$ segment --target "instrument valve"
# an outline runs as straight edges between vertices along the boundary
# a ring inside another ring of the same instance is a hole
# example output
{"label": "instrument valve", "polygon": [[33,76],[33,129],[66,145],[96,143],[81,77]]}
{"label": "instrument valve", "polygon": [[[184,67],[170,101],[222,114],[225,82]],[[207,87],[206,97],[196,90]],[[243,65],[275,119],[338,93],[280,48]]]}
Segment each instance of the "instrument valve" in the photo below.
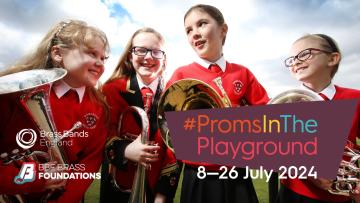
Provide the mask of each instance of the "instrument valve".
{"label": "instrument valve", "polygon": [[0,157],[4,165],[9,165],[12,161],[10,157],[9,158],[8,153],[5,152],[1,154]]}
{"label": "instrument valve", "polygon": [[12,150],[12,156],[13,154],[12,158],[14,161],[15,166],[19,168],[21,168],[23,160],[24,160],[24,156],[20,153],[19,149],[16,149]]}

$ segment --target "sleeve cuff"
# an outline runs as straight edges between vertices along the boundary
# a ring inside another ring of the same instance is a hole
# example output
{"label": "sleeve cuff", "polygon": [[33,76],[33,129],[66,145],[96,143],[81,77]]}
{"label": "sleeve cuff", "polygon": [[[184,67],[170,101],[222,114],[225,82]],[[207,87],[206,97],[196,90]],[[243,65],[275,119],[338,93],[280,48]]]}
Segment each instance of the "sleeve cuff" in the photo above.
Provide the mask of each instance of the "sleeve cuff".
{"label": "sleeve cuff", "polygon": [[106,153],[107,157],[111,164],[112,164],[118,168],[119,169],[124,169],[128,161],[125,157],[124,154],[126,146],[132,142],[128,140],[113,139],[115,140],[113,140],[108,142],[107,146],[106,147]]}

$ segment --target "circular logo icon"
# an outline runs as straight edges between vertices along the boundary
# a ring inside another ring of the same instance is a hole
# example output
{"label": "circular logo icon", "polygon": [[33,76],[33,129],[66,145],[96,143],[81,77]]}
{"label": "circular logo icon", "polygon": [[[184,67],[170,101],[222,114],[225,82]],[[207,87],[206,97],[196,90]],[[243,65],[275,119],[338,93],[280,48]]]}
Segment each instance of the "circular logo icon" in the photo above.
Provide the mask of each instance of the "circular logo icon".
{"label": "circular logo icon", "polygon": [[[16,141],[19,146],[24,149],[28,149],[34,146],[35,142],[36,142],[37,136],[36,132],[32,129],[23,129],[17,133],[16,137]],[[29,137],[26,135],[30,135],[30,138],[26,138]]]}

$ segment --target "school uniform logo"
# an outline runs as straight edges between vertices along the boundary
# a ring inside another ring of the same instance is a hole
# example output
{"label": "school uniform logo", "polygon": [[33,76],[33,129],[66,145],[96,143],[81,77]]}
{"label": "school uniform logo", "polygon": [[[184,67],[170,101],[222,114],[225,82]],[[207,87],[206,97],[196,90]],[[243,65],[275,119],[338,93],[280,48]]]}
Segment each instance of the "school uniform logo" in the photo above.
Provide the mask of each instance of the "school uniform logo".
{"label": "school uniform logo", "polygon": [[242,89],[243,85],[243,84],[240,80],[236,80],[233,82],[234,92],[234,93],[238,95],[238,93],[239,95]]}
{"label": "school uniform logo", "polygon": [[99,118],[96,114],[92,113],[86,113],[88,114],[84,115],[84,121],[85,119],[84,126],[84,127],[90,129],[94,129],[96,126],[97,122]]}

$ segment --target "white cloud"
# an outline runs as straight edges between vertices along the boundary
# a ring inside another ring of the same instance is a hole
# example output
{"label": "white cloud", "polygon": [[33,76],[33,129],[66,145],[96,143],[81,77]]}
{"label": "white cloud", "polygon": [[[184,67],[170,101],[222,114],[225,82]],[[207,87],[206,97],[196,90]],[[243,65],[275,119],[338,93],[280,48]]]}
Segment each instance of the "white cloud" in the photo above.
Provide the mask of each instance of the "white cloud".
{"label": "white cloud", "polygon": [[[0,36],[2,40],[0,44],[0,69],[12,63],[35,46],[51,26],[63,19],[74,18],[81,19],[104,30],[109,39],[112,51],[109,60],[106,65],[106,71],[100,80],[105,81],[113,70],[121,54],[123,48],[135,30],[144,26],[153,27],[163,34],[167,44],[166,49],[168,58],[167,77],[178,67],[189,63],[194,59],[195,55],[187,42],[183,26],[183,17],[186,11],[194,4],[203,3],[214,5],[221,10],[229,26],[229,30],[224,50],[225,56],[229,61],[245,65],[252,71],[272,96],[281,91],[299,85],[296,81],[290,77],[288,70],[284,67],[283,62],[293,41],[305,33],[325,33],[335,38],[338,42],[343,52],[343,61],[335,78],[336,83],[350,87],[360,89],[360,77],[358,69],[360,65],[360,38],[357,33],[360,28],[360,2],[355,0],[343,1],[339,0],[329,1],[295,1],[278,0],[274,1],[244,0],[237,2],[225,0],[191,1],[176,0],[172,1],[150,0],[91,0],[80,0],[48,1],[42,0],[33,5],[25,5],[20,1],[0,1]],[[117,9],[123,12],[114,13]]]}

